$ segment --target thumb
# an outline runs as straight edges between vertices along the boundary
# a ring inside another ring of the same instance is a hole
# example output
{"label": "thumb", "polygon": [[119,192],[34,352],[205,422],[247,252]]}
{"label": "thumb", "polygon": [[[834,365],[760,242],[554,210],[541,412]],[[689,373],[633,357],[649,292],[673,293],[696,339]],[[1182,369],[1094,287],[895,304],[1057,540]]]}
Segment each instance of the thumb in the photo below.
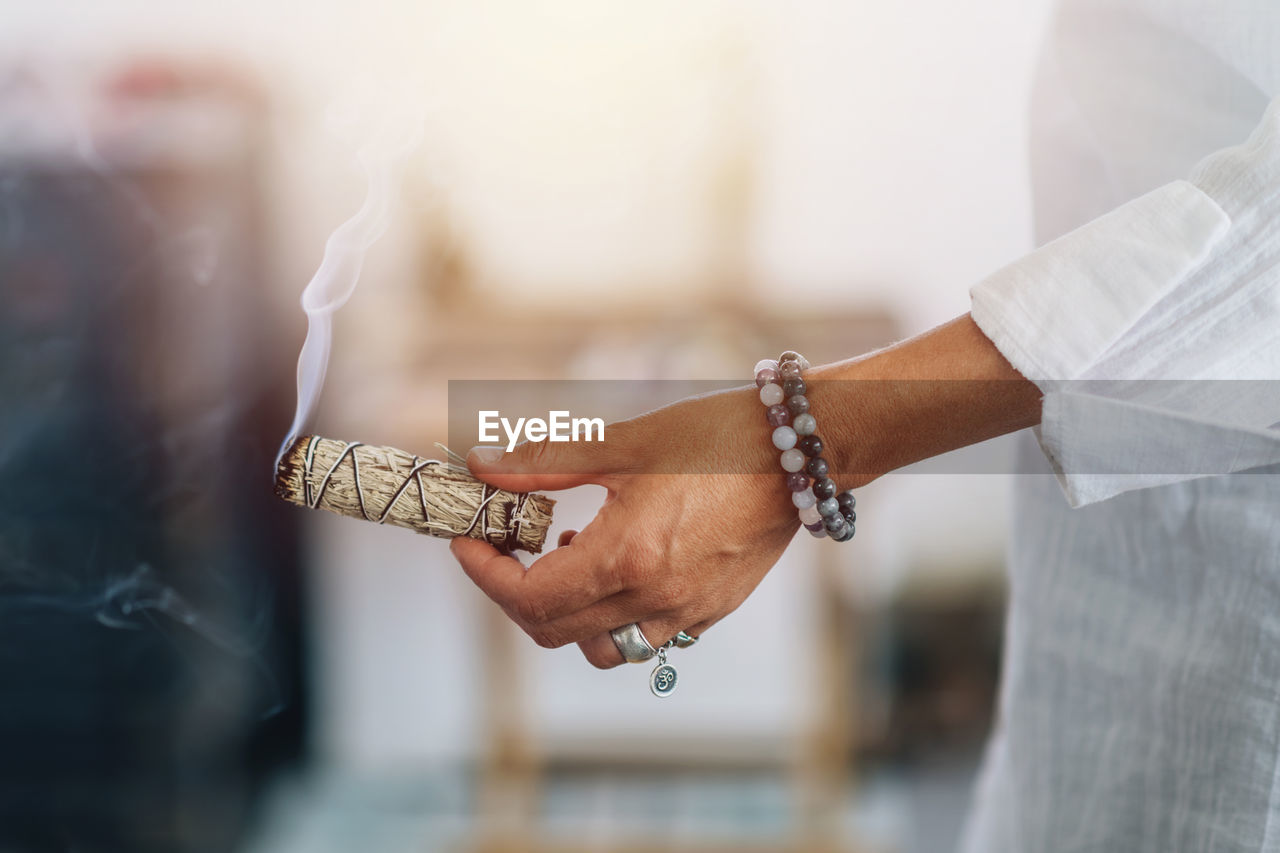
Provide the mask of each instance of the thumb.
{"label": "thumb", "polygon": [[484,445],[471,448],[466,462],[474,476],[491,485],[511,491],[558,490],[586,484],[597,484],[612,487],[617,475],[630,466],[621,436],[611,433],[608,441],[524,441],[508,452],[503,446]]}

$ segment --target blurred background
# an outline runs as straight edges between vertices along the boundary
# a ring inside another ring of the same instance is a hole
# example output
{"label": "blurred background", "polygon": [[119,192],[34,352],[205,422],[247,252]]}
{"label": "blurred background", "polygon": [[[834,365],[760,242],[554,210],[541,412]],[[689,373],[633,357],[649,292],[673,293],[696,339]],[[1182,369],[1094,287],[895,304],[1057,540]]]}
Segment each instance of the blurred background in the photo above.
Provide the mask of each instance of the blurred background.
{"label": "blurred background", "polygon": [[[340,313],[317,431],[429,453],[445,437],[449,379],[723,379],[746,374],[758,358],[795,345],[816,361],[859,354],[964,312],[968,285],[1030,248],[1024,113],[1049,0],[732,2],[468,2],[0,2],[0,852],[19,851],[864,850],[943,852],[955,846],[992,711],[1002,619],[1005,482],[997,475],[905,474],[887,477],[860,494],[860,535],[848,548],[798,539],[751,599],[692,650],[675,653],[682,689],[661,704],[649,695],[641,667],[594,671],[573,648],[545,652],[512,629],[459,572],[441,541],[280,505],[270,493],[273,459],[294,411],[294,370],[306,323],[297,301],[333,229],[361,206],[367,180],[354,154],[387,111],[422,113],[424,137],[401,173],[388,234],[370,250],[356,294]],[[590,487],[562,495],[552,533],[586,523],[602,496]]]}

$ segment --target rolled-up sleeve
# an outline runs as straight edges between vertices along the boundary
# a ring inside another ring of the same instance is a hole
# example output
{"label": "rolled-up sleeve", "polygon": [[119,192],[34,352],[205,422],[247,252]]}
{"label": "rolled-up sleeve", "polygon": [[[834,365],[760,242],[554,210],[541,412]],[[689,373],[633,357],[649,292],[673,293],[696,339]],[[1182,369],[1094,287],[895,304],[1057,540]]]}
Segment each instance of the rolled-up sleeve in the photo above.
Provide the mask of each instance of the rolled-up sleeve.
{"label": "rolled-up sleeve", "polygon": [[1014,367],[1040,387],[1045,396],[1039,439],[1072,505],[1083,505],[1124,492],[1193,477],[1223,474],[1280,462],[1280,290],[1280,100],[1276,98],[1247,142],[1206,157],[1189,176],[1134,200],[1044,246],[972,287],[972,318]]}

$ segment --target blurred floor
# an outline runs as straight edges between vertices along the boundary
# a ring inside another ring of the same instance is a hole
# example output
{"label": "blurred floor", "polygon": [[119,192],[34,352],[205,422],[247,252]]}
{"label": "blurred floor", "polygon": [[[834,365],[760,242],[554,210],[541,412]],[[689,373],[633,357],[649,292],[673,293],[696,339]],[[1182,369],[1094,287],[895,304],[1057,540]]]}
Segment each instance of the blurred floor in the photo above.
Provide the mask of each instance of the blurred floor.
{"label": "blurred floor", "polygon": [[[731,777],[597,774],[587,777],[550,778],[543,801],[542,825],[548,850],[560,843],[574,845],[574,849],[611,850],[628,841],[642,843],[660,837],[695,850],[703,843],[715,849],[732,849],[737,844],[786,843],[789,823],[787,779],[778,776],[752,775]],[[466,768],[443,768],[374,774],[318,774],[282,781],[273,792],[260,825],[241,853],[394,853],[466,850],[475,839],[473,776]],[[979,757],[968,751],[909,764],[868,770],[849,800],[844,819],[852,849],[907,853],[947,853],[957,846]]]}

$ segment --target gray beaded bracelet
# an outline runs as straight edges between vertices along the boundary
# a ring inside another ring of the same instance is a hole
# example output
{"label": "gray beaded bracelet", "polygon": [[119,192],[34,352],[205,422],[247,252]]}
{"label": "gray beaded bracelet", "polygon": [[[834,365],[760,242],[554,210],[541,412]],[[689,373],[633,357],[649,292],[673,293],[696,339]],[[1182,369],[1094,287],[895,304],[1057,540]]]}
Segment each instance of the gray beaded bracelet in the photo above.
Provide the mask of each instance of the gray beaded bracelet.
{"label": "gray beaded bracelet", "polygon": [[766,417],[773,429],[772,442],[781,453],[780,461],[802,525],[816,538],[828,536],[838,542],[848,541],[855,535],[856,501],[851,491],[838,492],[836,485],[829,475],[829,464],[822,458],[823,442],[816,433],[817,421],[810,409],[803,373],[811,364],[797,352],[787,350],[777,360],[765,359],[756,364],[754,373],[761,401],[767,408]]}

